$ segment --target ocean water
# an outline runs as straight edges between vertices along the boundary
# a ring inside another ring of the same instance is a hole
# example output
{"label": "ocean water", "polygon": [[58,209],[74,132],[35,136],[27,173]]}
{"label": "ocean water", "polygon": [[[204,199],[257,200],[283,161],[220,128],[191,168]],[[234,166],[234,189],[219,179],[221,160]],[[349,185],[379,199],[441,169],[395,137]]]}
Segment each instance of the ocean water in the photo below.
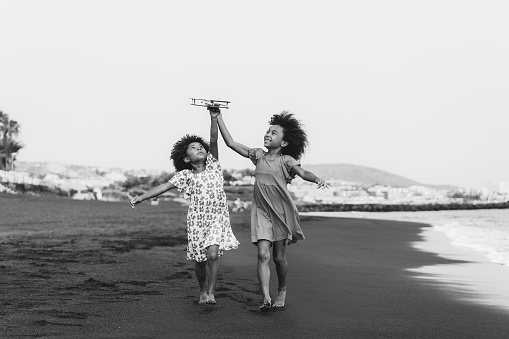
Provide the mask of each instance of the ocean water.
{"label": "ocean water", "polygon": [[499,264],[509,269],[509,209],[494,209],[492,210],[462,211],[464,213],[447,213],[434,224],[434,229],[445,233],[453,245],[471,248],[484,254],[489,261]]}
{"label": "ocean water", "polygon": [[[467,260],[461,264],[451,265],[432,265],[409,269],[413,273],[415,278],[427,281],[439,281],[441,285],[436,285],[454,298],[466,301],[493,307],[509,312],[509,209],[488,209],[484,210],[398,212],[310,212],[301,214],[334,217],[376,219],[426,223],[433,226],[422,230],[423,240],[412,244],[416,249],[428,252],[433,252],[450,259]],[[482,262],[491,263],[487,265]]]}
{"label": "ocean water", "polygon": [[349,217],[391,220],[413,221],[431,224],[434,230],[445,233],[451,244],[455,246],[469,248],[483,254],[487,260],[498,264],[509,270],[509,209],[488,209],[484,210],[463,210],[441,211],[397,212],[378,212],[374,213],[364,212],[317,212],[303,213],[311,215]]}

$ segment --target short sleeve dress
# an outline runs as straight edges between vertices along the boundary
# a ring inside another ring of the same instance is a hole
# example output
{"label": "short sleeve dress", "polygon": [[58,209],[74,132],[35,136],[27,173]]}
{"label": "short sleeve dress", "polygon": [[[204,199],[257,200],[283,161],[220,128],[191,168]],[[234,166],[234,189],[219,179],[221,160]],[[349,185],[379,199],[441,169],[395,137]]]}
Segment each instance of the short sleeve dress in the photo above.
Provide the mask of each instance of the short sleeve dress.
{"label": "short sleeve dress", "polygon": [[179,191],[185,199],[190,199],[191,203],[188,210],[187,219],[188,247],[187,245],[187,260],[194,260],[198,262],[202,262],[207,260],[206,248],[211,245],[219,245],[218,256],[223,255],[223,251],[238,248],[239,243],[232,231],[230,221],[227,201],[223,186],[223,172],[219,163],[210,153],[206,161],[206,168],[203,172],[196,174],[187,169],[178,172],[169,180]]}
{"label": "short sleeve dress", "polygon": [[272,242],[287,239],[294,243],[305,238],[300,226],[300,221],[297,208],[287,188],[287,184],[290,183],[293,178],[290,173],[293,166],[301,166],[293,157],[287,155],[283,155],[275,159],[269,159],[263,149],[256,148],[254,149],[249,149],[249,157],[256,166],[255,173],[255,180],[252,205],[251,218],[251,235],[252,241],[255,245],[259,240],[268,240]]}

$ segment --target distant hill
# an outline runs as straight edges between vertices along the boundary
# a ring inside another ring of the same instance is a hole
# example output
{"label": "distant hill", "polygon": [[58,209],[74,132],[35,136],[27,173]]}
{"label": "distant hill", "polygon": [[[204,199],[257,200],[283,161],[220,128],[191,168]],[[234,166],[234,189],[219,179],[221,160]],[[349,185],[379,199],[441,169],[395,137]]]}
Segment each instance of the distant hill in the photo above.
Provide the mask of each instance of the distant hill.
{"label": "distant hill", "polygon": [[[305,164],[303,167],[325,178],[334,179],[349,182],[354,182],[369,185],[378,184],[399,187],[406,187],[414,185],[423,186],[438,189],[454,189],[457,187],[450,185],[433,185],[425,184],[382,170],[358,165],[344,164],[319,164],[313,165]],[[16,162],[16,166],[17,170],[27,172],[41,176],[50,173],[60,174],[69,177],[90,177],[107,170],[95,167],[55,163]],[[155,175],[160,174],[160,171],[141,170],[135,171],[129,170],[130,174],[134,172]],[[127,172],[120,169],[114,169],[118,171]]]}
{"label": "distant hill", "polygon": [[63,177],[85,178],[99,176],[109,172],[116,172],[133,174],[138,175],[158,175],[162,173],[162,171],[142,169],[136,170],[130,170],[119,168],[109,168],[94,166],[90,166],[71,164],[52,162],[44,162],[16,161],[16,171],[27,172],[42,177],[50,173],[59,175]]}
{"label": "distant hill", "polygon": [[325,178],[334,179],[349,182],[361,183],[367,185],[372,185],[376,184],[400,187],[406,187],[414,185],[424,186],[439,189],[454,189],[456,186],[448,185],[434,185],[424,184],[408,178],[378,169],[358,165],[346,164],[325,164],[309,165],[305,164],[304,168]]}

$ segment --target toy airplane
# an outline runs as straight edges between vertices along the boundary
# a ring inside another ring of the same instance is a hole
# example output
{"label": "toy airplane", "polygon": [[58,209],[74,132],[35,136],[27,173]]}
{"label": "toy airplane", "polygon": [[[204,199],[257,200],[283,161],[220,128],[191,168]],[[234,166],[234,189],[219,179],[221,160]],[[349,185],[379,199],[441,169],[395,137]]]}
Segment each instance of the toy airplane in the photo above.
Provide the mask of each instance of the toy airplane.
{"label": "toy airplane", "polygon": [[211,107],[224,108],[228,109],[229,101],[219,100],[199,99],[194,98],[190,98],[191,100],[191,105],[198,106],[207,107]]}

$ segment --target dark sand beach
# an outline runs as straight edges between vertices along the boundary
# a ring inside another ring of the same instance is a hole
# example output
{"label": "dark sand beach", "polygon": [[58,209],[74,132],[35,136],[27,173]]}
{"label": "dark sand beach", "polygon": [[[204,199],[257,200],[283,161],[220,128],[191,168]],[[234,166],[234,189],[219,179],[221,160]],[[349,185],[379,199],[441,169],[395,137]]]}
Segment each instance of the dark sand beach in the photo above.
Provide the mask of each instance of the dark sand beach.
{"label": "dark sand beach", "polygon": [[[132,211],[128,204],[74,201],[61,198],[0,195],[0,338],[187,338],[224,337],[228,338],[268,336],[279,338],[509,338],[509,311],[462,300],[462,291],[440,288],[439,281],[416,279],[409,269],[436,264],[455,265],[461,262],[447,259],[433,253],[415,250],[410,244],[421,240],[420,231],[429,225],[397,221],[311,217],[301,217],[306,239],[288,248],[289,271],[287,304],[285,310],[264,312],[258,310],[261,300],[256,277],[256,248],[250,244],[248,212],[232,215],[232,227],[241,244],[240,249],[227,252],[222,258],[215,305],[197,305],[198,291],[193,264],[185,260],[185,225],[186,207],[172,202],[163,202],[158,206],[142,205]],[[276,276],[273,269],[272,288],[275,292]]]}

